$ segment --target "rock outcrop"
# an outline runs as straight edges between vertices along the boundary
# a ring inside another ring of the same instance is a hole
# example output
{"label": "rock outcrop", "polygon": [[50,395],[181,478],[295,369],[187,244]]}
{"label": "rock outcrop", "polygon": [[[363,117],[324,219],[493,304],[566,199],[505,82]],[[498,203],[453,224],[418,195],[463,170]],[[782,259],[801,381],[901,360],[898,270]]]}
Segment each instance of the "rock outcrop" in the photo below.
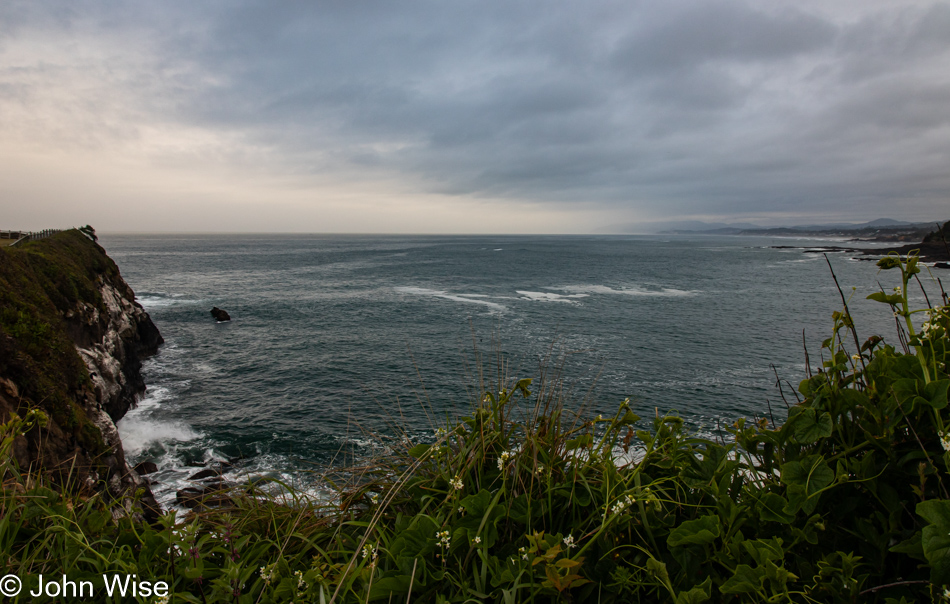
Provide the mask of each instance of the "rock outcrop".
{"label": "rock outcrop", "polygon": [[222,322],[232,320],[228,312],[215,306],[211,309],[210,313],[217,321]]}
{"label": "rock outcrop", "polygon": [[159,512],[146,480],[128,465],[116,425],[146,389],[140,371],[143,359],[156,352],[163,339],[110,258],[89,236],[73,229],[11,250],[0,250],[0,419],[5,420],[14,412],[22,416],[30,408],[40,408],[51,418],[47,426],[17,437],[12,451],[21,469],[42,470],[64,486],[107,491],[115,500],[114,515],[131,514],[136,501],[147,517]]}

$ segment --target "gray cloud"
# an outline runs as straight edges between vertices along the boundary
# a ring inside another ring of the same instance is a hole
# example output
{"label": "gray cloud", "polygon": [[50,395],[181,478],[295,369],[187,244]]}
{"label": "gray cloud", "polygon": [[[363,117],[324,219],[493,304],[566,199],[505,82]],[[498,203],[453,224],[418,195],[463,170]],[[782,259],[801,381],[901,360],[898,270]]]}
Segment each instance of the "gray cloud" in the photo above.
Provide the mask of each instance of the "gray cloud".
{"label": "gray cloud", "polygon": [[[581,202],[621,216],[823,214],[827,216],[941,218],[950,192],[950,75],[950,5],[944,3],[819,9],[800,4],[717,1],[547,3],[529,0],[500,3],[438,1],[157,3],[149,5],[91,1],[53,3],[5,2],[0,16],[0,104],[24,108],[52,91],[72,97],[77,107],[69,124],[35,124],[46,135],[81,125],[82,132],[64,135],[106,146],[147,126],[223,134],[236,144],[216,151],[216,162],[261,162],[261,170],[295,174],[338,174],[341,181],[376,174],[403,175],[416,191],[471,198],[524,200],[562,208]],[[30,40],[57,40],[55,49],[34,58],[28,52]],[[70,60],[70,50],[91,61]]]}

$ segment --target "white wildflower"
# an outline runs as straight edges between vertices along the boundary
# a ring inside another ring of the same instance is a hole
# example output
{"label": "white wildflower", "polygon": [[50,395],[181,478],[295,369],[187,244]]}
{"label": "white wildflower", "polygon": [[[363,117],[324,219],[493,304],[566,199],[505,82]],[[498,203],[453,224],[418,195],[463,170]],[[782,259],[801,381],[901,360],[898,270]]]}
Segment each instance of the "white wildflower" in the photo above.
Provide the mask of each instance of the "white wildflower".
{"label": "white wildflower", "polygon": [[574,539],[572,535],[569,534],[568,536],[563,538],[563,542],[567,549],[571,549],[571,548],[575,547]]}
{"label": "white wildflower", "polygon": [[458,511],[459,514],[465,514],[465,510],[464,506],[459,506]]}
{"label": "white wildflower", "polygon": [[463,490],[464,484],[457,474],[453,479],[449,480],[449,483],[452,488],[456,490]]}
{"label": "white wildflower", "polygon": [[945,451],[950,451],[950,431],[946,431],[940,435],[941,443],[942,446]]}
{"label": "white wildflower", "polygon": [[862,357],[858,354],[856,353],[851,355],[852,360],[856,361],[856,362],[860,361]]}
{"label": "white wildflower", "polygon": [[296,570],[294,574],[298,581],[297,586],[298,590],[304,590],[309,586],[304,579],[302,571]]}
{"label": "white wildflower", "polygon": [[375,560],[378,556],[376,549],[373,545],[369,544],[365,544],[362,551],[362,558],[365,559],[368,557],[373,557],[371,558]]}
{"label": "white wildflower", "polygon": [[503,470],[505,463],[509,461],[513,457],[513,453],[510,451],[505,451],[500,454],[498,461],[498,467],[499,471]]}
{"label": "white wildflower", "polygon": [[451,539],[449,531],[445,530],[436,532],[436,537],[439,541],[439,547],[446,548],[450,545]]}
{"label": "white wildflower", "polygon": [[473,543],[476,544],[476,545],[481,543],[481,539],[480,536],[475,536],[473,540]]}

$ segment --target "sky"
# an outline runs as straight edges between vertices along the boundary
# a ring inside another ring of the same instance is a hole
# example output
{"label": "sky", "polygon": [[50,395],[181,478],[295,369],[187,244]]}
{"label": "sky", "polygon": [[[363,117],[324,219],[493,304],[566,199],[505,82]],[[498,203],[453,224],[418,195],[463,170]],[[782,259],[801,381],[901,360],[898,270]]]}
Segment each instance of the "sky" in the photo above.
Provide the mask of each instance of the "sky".
{"label": "sky", "polygon": [[0,229],[62,228],[89,223],[104,232],[577,233],[650,230],[651,225],[679,220],[779,225],[866,221],[883,217],[912,221],[950,220],[950,3],[929,1],[827,0],[486,1],[450,0],[215,1],[3,0],[0,4]]}

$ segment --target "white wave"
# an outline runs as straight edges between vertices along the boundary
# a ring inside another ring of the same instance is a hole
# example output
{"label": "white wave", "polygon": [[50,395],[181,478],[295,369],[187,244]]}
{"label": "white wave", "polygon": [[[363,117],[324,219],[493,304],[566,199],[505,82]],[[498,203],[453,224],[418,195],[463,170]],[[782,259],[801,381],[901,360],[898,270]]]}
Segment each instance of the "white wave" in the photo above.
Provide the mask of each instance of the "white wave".
{"label": "white wave", "polygon": [[640,296],[667,297],[684,297],[696,295],[703,292],[697,290],[684,290],[673,288],[661,288],[657,290],[651,290],[636,286],[627,287],[622,289],[614,289],[610,287],[602,285],[570,285],[566,286],[556,287],[550,288],[565,291],[593,294]]}
{"label": "white wave", "polygon": [[159,387],[150,393],[124,416],[116,425],[123,443],[123,447],[127,455],[133,456],[137,455],[154,443],[159,442],[163,443],[171,441],[184,442],[193,440],[203,436],[182,422],[157,419],[153,417],[154,412],[161,403],[171,397],[170,391],[166,388]]}
{"label": "white wave", "polygon": [[570,295],[565,295],[548,292],[538,292],[517,290],[517,293],[523,297],[523,299],[528,299],[536,301],[551,302],[559,302],[572,303],[577,298],[588,297],[588,294],[582,293]]}
{"label": "white wave", "polygon": [[393,288],[398,292],[413,295],[430,296],[460,302],[478,304],[502,311],[507,309],[504,306],[490,301],[479,299],[478,295],[464,294],[452,294],[442,290],[438,290],[409,286],[401,286]]}
{"label": "white wave", "polygon": [[182,299],[184,295],[180,294],[163,295],[161,294],[144,294],[136,296],[136,301],[146,309],[151,309],[190,304],[196,304],[201,302],[201,300]]}

